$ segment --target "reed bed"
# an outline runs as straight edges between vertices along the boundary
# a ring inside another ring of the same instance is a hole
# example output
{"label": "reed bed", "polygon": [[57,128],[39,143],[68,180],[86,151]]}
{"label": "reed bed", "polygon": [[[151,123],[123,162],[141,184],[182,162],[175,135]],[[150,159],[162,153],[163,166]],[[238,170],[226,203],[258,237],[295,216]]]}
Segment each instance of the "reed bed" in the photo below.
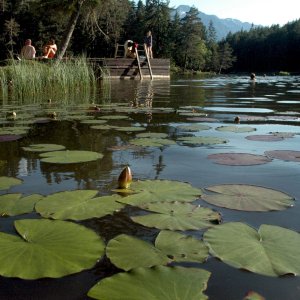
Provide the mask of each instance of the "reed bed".
{"label": "reed bed", "polygon": [[3,99],[9,98],[14,99],[24,100],[29,97],[32,100],[42,98],[46,95],[50,98],[70,98],[79,94],[91,94],[96,90],[97,84],[97,79],[92,65],[84,58],[77,58],[73,60],[60,62],[54,60],[45,62],[35,61],[12,61],[9,65],[0,68],[0,91]]}

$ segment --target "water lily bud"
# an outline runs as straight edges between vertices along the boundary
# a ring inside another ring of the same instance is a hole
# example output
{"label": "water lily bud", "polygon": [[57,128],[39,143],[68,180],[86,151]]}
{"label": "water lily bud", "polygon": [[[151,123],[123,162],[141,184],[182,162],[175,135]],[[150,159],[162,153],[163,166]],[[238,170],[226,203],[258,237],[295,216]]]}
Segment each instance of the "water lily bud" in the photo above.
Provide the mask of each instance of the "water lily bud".
{"label": "water lily bud", "polygon": [[57,114],[55,113],[57,112],[51,112],[53,113],[48,113],[48,115],[47,116],[52,119],[56,119]]}
{"label": "water lily bud", "polygon": [[132,181],[132,175],[131,170],[128,166],[124,168],[120,174],[118,180],[118,188],[123,189],[128,189]]}
{"label": "water lily bud", "polygon": [[13,112],[7,112],[6,114],[6,118],[9,120],[15,120],[17,115],[15,111],[11,111]]}
{"label": "water lily bud", "polygon": [[240,122],[240,117],[238,116],[236,116],[234,120],[235,123],[239,124]]}

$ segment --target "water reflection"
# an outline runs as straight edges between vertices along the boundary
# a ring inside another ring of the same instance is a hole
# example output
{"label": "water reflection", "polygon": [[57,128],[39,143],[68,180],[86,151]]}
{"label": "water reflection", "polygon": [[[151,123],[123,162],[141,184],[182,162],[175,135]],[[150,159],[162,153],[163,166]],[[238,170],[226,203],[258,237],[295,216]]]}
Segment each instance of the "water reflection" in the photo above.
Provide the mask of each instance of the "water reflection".
{"label": "water reflection", "polygon": [[[24,105],[23,100],[13,99],[8,103],[1,102],[0,113],[0,130],[8,126],[5,114],[9,109],[17,109],[17,121],[9,123],[10,128],[27,124],[31,129],[18,141],[0,143],[0,176],[18,177],[24,180],[23,184],[10,189],[9,192],[52,194],[59,191],[78,189],[98,189],[99,194],[110,194],[116,185],[118,176],[125,165],[129,164],[133,172],[134,179],[160,179],[177,180],[191,183],[195,187],[204,188],[214,184],[231,183],[239,183],[259,185],[280,190],[300,199],[299,181],[300,177],[300,164],[293,162],[281,161],[276,159],[265,165],[246,167],[217,165],[206,158],[210,154],[224,152],[237,152],[263,155],[265,151],[280,149],[299,150],[300,134],[299,77],[257,77],[254,85],[247,76],[224,76],[215,78],[182,78],[170,81],[164,80],[147,81],[117,80],[101,85],[96,96],[71,99],[54,99],[49,108],[46,96],[36,103],[37,99],[27,99]],[[268,278],[240,271],[210,258],[202,267],[213,272],[207,293],[211,299],[242,299],[243,294],[249,289],[266,289],[261,293],[268,299],[279,300],[278,295],[285,295],[285,299],[300,299],[300,278]],[[179,135],[190,136],[208,136],[225,138],[229,142],[223,145],[199,146],[182,145],[178,143],[171,146],[153,147],[134,147],[130,143],[137,133],[124,131],[92,129],[89,124],[80,123],[80,118],[87,115],[87,109],[92,102],[99,104],[101,111],[88,115],[89,120],[96,120],[106,114],[130,115],[130,120],[108,120],[106,124],[113,126],[140,126],[145,128],[144,132],[164,133],[174,142]],[[38,154],[24,152],[21,147],[38,143],[50,143],[63,145],[69,150],[86,150],[100,152],[104,155],[102,160],[82,164],[62,165],[41,163]],[[281,212],[252,213],[235,211],[213,206],[198,200],[201,205],[213,208],[221,212],[225,222],[234,221],[241,221],[257,228],[263,223],[287,227],[299,231],[300,205]],[[114,216],[83,222],[107,239],[119,233],[128,233],[152,242],[158,231],[137,225],[128,217],[138,209],[130,208]],[[295,136],[274,142],[251,141],[245,138],[252,133],[219,132],[216,128],[227,124],[234,125],[234,120],[238,113],[241,125],[255,127],[255,134],[264,135],[274,132],[293,132]],[[91,281],[96,282],[99,278],[97,272],[101,269],[101,276],[105,277],[118,272],[110,266],[102,270],[100,265],[92,270],[84,272],[78,278],[93,274]],[[177,130],[180,125],[194,125],[195,123],[209,125],[209,129],[204,132],[184,132]],[[28,124],[29,120],[53,110],[57,111],[57,120]],[[74,287],[74,297],[69,299],[79,299],[78,295],[86,295],[87,287]],[[0,225],[2,230],[6,230],[10,218],[1,218]],[[6,278],[4,283],[12,288],[21,283]],[[37,286],[30,296],[43,293]],[[193,231],[192,234],[201,239],[202,231]],[[106,111],[103,108],[110,105],[113,109]],[[46,283],[51,282],[56,287],[52,280],[44,279]],[[227,283],[233,284],[233,288],[228,288]],[[58,279],[59,284],[67,279]],[[25,289],[30,287],[23,282]],[[188,113],[188,117],[180,112]],[[226,273],[226,280],[222,277]]]}

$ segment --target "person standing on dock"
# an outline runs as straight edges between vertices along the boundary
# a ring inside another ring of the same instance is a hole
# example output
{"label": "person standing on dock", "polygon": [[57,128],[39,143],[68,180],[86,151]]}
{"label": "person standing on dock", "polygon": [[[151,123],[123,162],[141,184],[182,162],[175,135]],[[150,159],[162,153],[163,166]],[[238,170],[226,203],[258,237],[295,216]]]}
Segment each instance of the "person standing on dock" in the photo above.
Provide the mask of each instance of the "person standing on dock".
{"label": "person standing on dock", "polygon": [[21,59],[34,59],[35,57],[36,52],[35,47],[30,43],[32,43],[31,39],[27,39],[25,42],[25,45],[22,47],[20,55],[21,57]]}
{"label": "person standing on dock", "polygon": [[147,54],[149,58],[153,59],[152,44],[152,34],[150,30],[146,33],[145,39],[144,37],[144,46]]}

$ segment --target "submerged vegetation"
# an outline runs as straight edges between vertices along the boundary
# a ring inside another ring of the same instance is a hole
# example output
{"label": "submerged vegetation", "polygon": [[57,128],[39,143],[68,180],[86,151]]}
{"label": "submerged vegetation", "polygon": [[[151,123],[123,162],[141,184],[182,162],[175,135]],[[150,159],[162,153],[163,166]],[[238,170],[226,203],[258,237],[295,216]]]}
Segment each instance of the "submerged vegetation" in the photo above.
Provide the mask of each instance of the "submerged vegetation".
{"label": "submerged vegetation", "polygon": [[48,99],[61,97],[63,98],[72,96],[79,93],[90,94],[96,89],[97,82],[96,73],[91,64],[87,62],[83,57],[63,62],[51,61],[47,62],[39,61],[16,61],[12,60],[7,66],[0,68],[0,92],[4,101],[9,97],[21,99],[28,97],[32,99],[43,94],[50,98]]}

